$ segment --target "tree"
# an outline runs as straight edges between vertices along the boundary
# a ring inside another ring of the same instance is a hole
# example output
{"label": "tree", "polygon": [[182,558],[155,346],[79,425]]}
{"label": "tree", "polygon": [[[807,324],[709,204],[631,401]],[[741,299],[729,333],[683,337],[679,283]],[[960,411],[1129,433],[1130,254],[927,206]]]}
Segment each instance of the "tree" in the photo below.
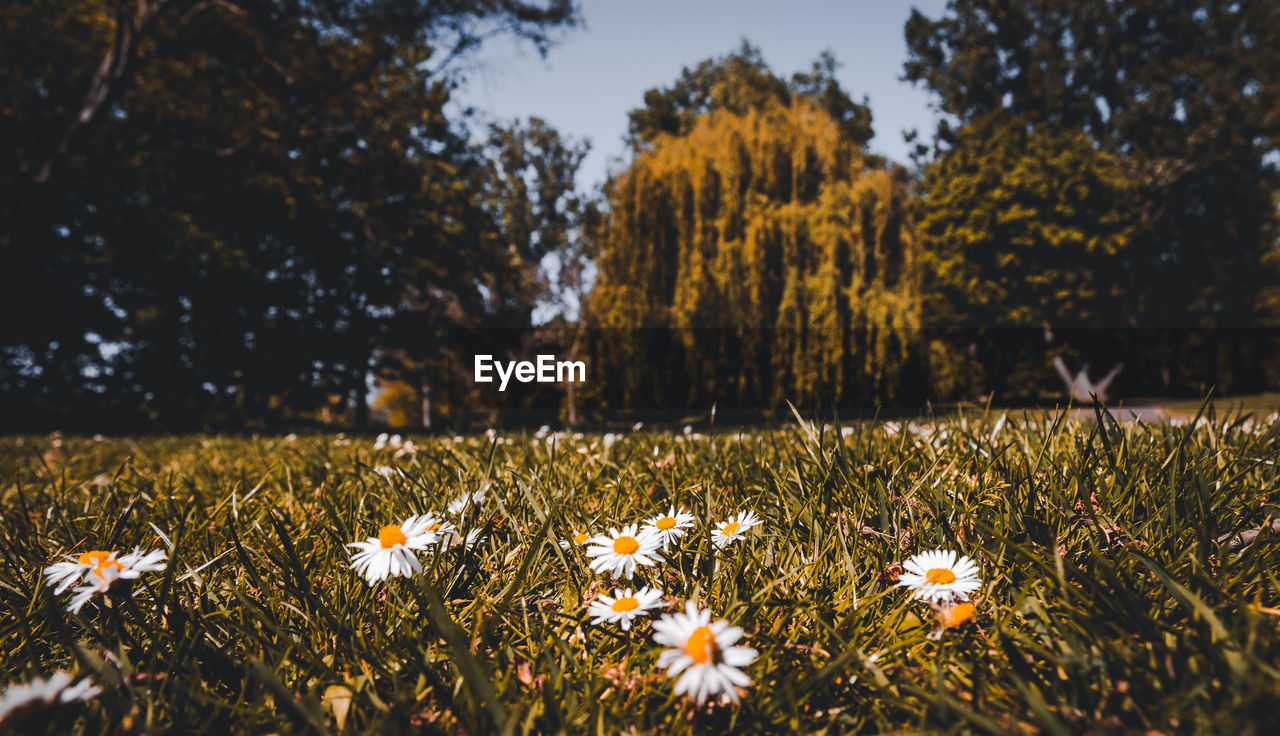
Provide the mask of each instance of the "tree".
{"label": "tree", "polygon": [[[953,344],[950,351],[941,350],[940,364],[954,365],[957,351],[972,352],[984,383],[979,390],[1035,394],[1052,354],[1065,346],[1048,344],[1041,336],[1065,328],[1127,327],[1132,317],[1126,296],[1146,287],[1130,265],[1138,211],[1134,187],[1116,157],[1098,149],[1082,129],[1058,134],[1045,124],[1033,125],[1002,111],[978,118],[954,132],[953,144],[925,169],[921,187],[928,195],[920,201],[920,236],[925,245],[925,320]],[[1098,345],[1104,352],[1117,350],[1117,341],[1085,330],[1072,332],[1074,350],[1089,353]]]}
{"label": "tree", "polygon": [[701,115],[684,134],[659,133],[607,189],[609,208],[598,239],[599,275],[590,303],[594,326],[604,328],[596,359],[597,370],[618,378],[616,405],[648,408],[682,403],[759,409],[780,407],[788,400],[809,406],[891,397],[900,382],[899,368],[908,360],[919,312],[915,243],[907,217],[906,178],[868,158],[839,121],[807,99],[767,100],[746,110],[714,109]]}
{"label": "tree", "polygon": [[0,10],[3,110],[0,133],[21,143],[1,158],[0,295],[9,311],[41,314],[40,321],[7,321],[0,339],[4,359],[0,387],[8,397],[31,396],[46,410],[60,412],[90,400],[165,421],[189,421],[211,410],[261,414],[283,396],[303,406],[335,391],[349,394],[356,424],[363,421],[368,378],[378,356],[394,350],[395,324],[408,311],[440,328],[467,316],[480,320],[490,307],[485,294],[514,273],[509,254],[495,236],[498,228],[469,187],[484,159],[443,111],[458,77],[449,64],[495,32],[511,32],[545,51],[555,29],[575,21],[569,1],[486,0],[337,2],[148,0],[99,2],[25,3]]}
{"label": "tree", "polygon": [[1093,327],[1128,324],[1124,294],[1141,285],[1125,283],[1125,263],[1137,225],[1133,188],[1115,157],[1097,149],[1084,132],[1054,133],[1003,113],[994,113],[958,129],[954,144],[926,169],[922,187],[929,195],[921,204],[920,234],[928,244],[926,293],[933,323],[964,326]]}
{"label": "tree", "polygon": [[786,105],[794,98],[807,99],[831,116],[839,127],[843,138],[862,147],[872,138],[871,115],[866,99],[857,104],[834,78],[839,65],[830,51],[823,52],[808,71],[794,74],[789,82],[778,77],[769,69],[758,48],[744,40],[739,50],[719,58],[704,60],[692,69],[684,68],[679,79],[670,87],[649,89],[644,96],[644,106],[630,111],[629,135],[633,145],[638,148],[650,143],[660,134],[686,135],[702,116],[713,109],[740,114],[775,103]]}
{"label": "tree", "polygon": [[1262,254],[1274,246],[1276,166],[1267,159],[1280,151],[1280,119],[1275,115],[1280,76],[1280,8],[1267,0],[1215,3],[1168,0],[1148,2],[1033,0],[952,0],[944,17],[932,21],[915,10],[905,28],[910,53],[905,78],[922,83],[937,95],[944,117],[937,132],[939,149],[961,145],[960,129],[995,112],[1006,112],[1045,132],[1067,134],[1081,130],[1121,163],[1138,196],[1137,225],[1126,266],[1143,287],[1132,292],[1128,313],[1135,325],[1190,327],[1254,325]]}
{"label": "tree", "polygon": [[[523,351],[526,336],[519,334],[531,326],[537,311],[563,307],[563,290],[571,288],[583,257],[582,219],[591,205],[576,186],[577,172],[589,148],[587,142],[562,136],[540,118],[489,126],[489,134],[477,161],[467,172],[465,196],[473,203],[488,228],[475,236],[483,239],[481,250],[495,254],[481,278],[483,304],[464,311],[458,303],[442,304],[447,320],[430,308],[402,310],[383,342],[393,348],[379,351],[378,376],[390,385],[417,387],[427,402],[449,409],[432,398],[432,384],[438,384],[461,365],[469,366],[473,354],[485,352],[496,355]],[[450,340],[446,328],[507,328],[460,331],[456,335],[466,335],[464,355],[447,355],[438,348]],[[464,381],[453,381],[450,401],[461,404],[478,397],[479,389]],[[430,423],[430,412],[422,412],[421,418]],[[420,303],[426,295],[418,295],[413,302]]]}
{"label": "tree", "polygon": [[[581,246],[580,225],[589,201],[577,188],[576,175],[590,147],[587,142],[563,137],[543,120],[535,117],[524,123],[491,126],[483,177],[476,187],[481,194],[483,205],[500,227],[500,238],[519,263],[530,264],[522,290],[513,289],[501,297],[505,311],[496,321],[501,324],[528,324],[537,302],[541,300],[559,300],[552,283],[561,265],[559,258],[573,259],[573,252]],[[554,263],[546,262],[550,255]]]}

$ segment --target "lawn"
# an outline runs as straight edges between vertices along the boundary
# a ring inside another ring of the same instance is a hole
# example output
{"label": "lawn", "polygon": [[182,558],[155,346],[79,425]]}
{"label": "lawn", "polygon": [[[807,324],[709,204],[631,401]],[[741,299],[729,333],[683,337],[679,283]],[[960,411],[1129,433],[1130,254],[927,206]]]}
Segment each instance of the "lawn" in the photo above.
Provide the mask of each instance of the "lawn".
{"label": "lawn", "polygon": [[[1251,412],[1257,414],[1266,415],[1280,410],[1280,393],[1270,392],[1265,393],[1217,397],[1214,403],[1219,411]],[[1195,400],[1165,401],[1156,400],[1150,403],[1163,405],[1172,413],[1195,416],[1201,402]],[[1131,403],[1140,403],[1136,401]]]}
{"label": "lawn", "polygon": [[[101,689],[80,701],[30,704],[9,713],[0,730],[58,733],[361,733],[876,732],[890,730],[1006,733],[1275,733],[1280,727],[1280,545],[1269,524],[1279,513],[1280,422],[1234,415],[1178,426],[1064,420],[1035,414],[973,415],[926,423],[860,423],[841,428],[795,422],[767,430],[637,431],[617,436],[508,433],[462,437],[412,437],[412,448],[330,435],[287,437],[8,438],[1,440],[0,661],[5,683],[26,683],[62,670]],[[658,564],[640,567],[629,587],[660,587],[661,602],[626,631],[613,623],[593,624],[587,604],[614,588],[572,536],[640,523],[673,505],[687,507],[695,521]],[[691,601],[744,632],[739,642],[758,654],[740,669],[752,683],[698,705],[659,666],[653,624]],[[355,543],[428,511],[457,525],[475,544],[436,545],[413,553],[423,572],[370,583],[350,566]],[[169,564],[92,596],[75,615],[67,610],[73,591],[56,594],[41,572],[67,554],[164,550]],[[954,550],[976,561],[981,581],[971,618],[948,613],[897,585],[904,560],[934,549]],[[718,523],[750,510],[764,521],[722,548],[712,539]]]}

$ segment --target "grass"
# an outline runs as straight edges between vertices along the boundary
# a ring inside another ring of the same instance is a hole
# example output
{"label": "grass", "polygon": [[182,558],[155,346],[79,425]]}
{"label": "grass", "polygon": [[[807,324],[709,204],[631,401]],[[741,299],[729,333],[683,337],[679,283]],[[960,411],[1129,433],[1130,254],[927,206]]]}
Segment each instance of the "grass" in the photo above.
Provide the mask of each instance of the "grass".
{"label": "grass", "polygon": [[[930,425],[856,424],[847,433],[802,423],[746,434],[718,431],[703,437],[644,432],[626,435],[606,449],[602,437],[414,438],[419,451],[396,459],[366,439],[165,437],[97,441],[24,437],[0,440],[3,515],[0,550],[0,665],[9,683],[64,670],[95,678],[104,692],[87,703],[28,709],[0,727],[52,733],[361,733],[874,732],[890,730],[991,733],[1275,733],[1280,726],[1280,545],[1266,530],[1246,545],[1235,535],[1267,525],[1278,513],[1280,424],[1234,414],[1177,427],[972,414]],[[746,643],[759,651],[740,707],[692,708],[655,665],[658,653],[646,621],[629,632],[590,625],[583,603],[605,588],[579,551],[556,544],[571,531],[641,521],[675,501],[700,517],[696,533],[650,581],[664,588],[672,608],[693,598],[747,631]],[[482,487],[489,495],[477,520],[489,537],[468,554],[455,549],[424,558],[425,574],[372,588],[348,568],[349,542]],[[166,546],[160,532],[174,543],[169,571],[143,576],[130,596],[98,599],[73,616],[41,581],[40,570],[64,552]],[[936,546],[957,549],[979,560],[984,575],[976,618],[942,633],[931,609],[885,580],[892,564]],[[751,508],[766,520],[745,543],[713,556],[708,522]]]}
{"label": "grass", "polygon": [[[1248,412],[1262,415],[1266,415],[1280,410],[1280,393],[1274,392],[1218,397],[1214,403],[1221,410],[1228,410],[1240,413]],[[1151,403],[1163,403],[1171,412],[1188,415],[1195,415],[1201,402],[1193,400],[1184,400],[1171,402],[1167,400],[1161,401],[1157,400]]]}

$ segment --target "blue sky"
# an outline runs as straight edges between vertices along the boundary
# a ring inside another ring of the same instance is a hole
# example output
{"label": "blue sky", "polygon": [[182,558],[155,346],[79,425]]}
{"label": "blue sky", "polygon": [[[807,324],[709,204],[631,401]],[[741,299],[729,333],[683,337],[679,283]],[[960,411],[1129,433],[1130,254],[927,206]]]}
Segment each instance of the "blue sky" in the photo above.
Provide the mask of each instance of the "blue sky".
{"label": "blue sky", "polygon": [[837,77],[855,99],[869,96],[875,134],[870,149],[905,163],[908,150],[901,131],[913,127],[928,135],[935,119],[927,92],[899,80],[906,55],[903,27],[913,5],[932,18],[941,15],[946,0],[794,0],[790,2],[747,0],[652,0],[644,3],[621,0],[582,0],[583,25],[566,33],[544,61],[533,49],[502,38],[490,42],[467,67],[466,84],[455,94],[462,104],[472,105],[494,120],[540,116],[563,133],[589,139],[593,148],[579,175],[579,184],[588,188],[602,182],[623,152],[628,110],[641,104],[645,90],[674,82],[683,67],[736,49],[744,37],[760,48],[771,68],[783,78],[807,68],[823,49],[832,49],[842,66]]}

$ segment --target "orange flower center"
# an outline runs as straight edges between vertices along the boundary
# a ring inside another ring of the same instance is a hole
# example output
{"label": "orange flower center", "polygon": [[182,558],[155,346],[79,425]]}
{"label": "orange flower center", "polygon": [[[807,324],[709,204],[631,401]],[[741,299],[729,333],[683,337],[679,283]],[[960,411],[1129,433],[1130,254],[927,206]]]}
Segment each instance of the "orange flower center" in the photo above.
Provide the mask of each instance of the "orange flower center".
{"label": "orange flower center", "polygon": [[700,626],[689,637],[686,644],[685,651],[697,664],[705,664],[714,660],[718,651],[718,644],[715,636],[708,626]]}
{"label": "orange flower center", "polygon": [[740,527],[738,521],[728,522],[721,533],[725,536],[733,536],[737,534]]}
{"label": "orange flower center", "polygon": [[108,571],[118,574],[124,568],[121,563],[111,558],[114,552],[108,551],[92,551],[81,554],[78,564],[92,566],[91,572],[102,578],[108,578]]}
{"label": "orange flower center", "polygon": [[670,516],[666,516],[658,520],[655,525],[657,529],[664,531],[672,529],[676,526],[676,519]]}
{"label": "orange flower center", "polygon": [[633,537],[624,535],[617,538],[613,543],[613,549],[616,554],[625,555],[629,555],[635,553],[639,548],[639,542]]}
{"label": "orange flower center", "polygon": [[638,600],[634,597],[621,597],[612,604],[613,611],[621,613],[636,610],[639,605]]}
{"label": "orange flower center", "polygon": [[927,571],[925,577],[927,582],[931,584],[944,585],[954,583],[957,578],[951,570],[944,568],[934,568]]}
{"label": "orange flower center", "polygon": [[407,539],[399,525],[389,525],[382,527],[377,535],[383,549],[389,549],[399,544],[405,544]]}
{"label": "orange flower center", "polygon": [[574,544],[580,545],[586,542],[589,538],[588,534],[584,533],[579,533],[573,537]]}

